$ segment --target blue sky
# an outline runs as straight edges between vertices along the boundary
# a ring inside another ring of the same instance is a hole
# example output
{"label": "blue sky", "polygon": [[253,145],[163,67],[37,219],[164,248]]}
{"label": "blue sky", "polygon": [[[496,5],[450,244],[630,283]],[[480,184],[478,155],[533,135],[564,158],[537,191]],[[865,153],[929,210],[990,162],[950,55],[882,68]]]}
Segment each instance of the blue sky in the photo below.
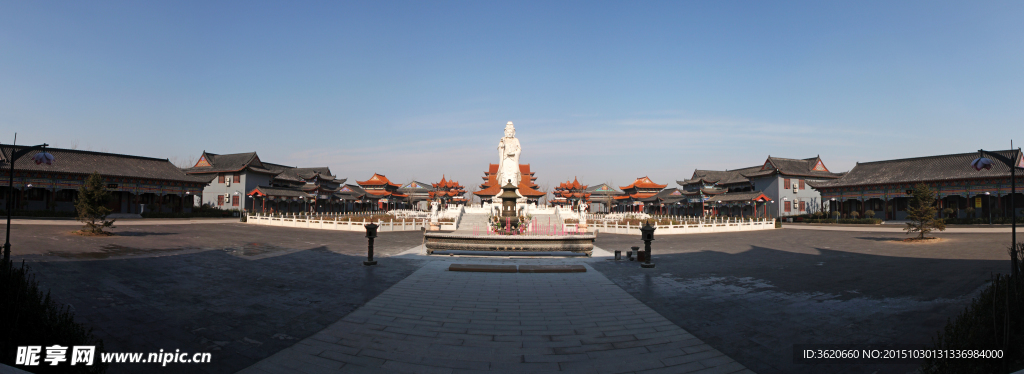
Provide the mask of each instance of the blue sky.
{"label": "blue sky", "polygon": [[206,150],[214,153],[257,152],[264,161],[303,166],[326,166],[351,181],[381,172],[397,182],[438,180],[443,173],[468,185],[477,184],[488,163],[496,162],[496,146],[505,122],[514,121],[524,149],[521,160],[532,165],[541,186],[579,177],[583,183],[624,185],[643,175],[671,186],[698,169],[737,168],[761,164],[768,155],[795,158],[821,156],[832,171],[848,171],[856,162],[1006,148],[1011,137],[1024,144],[1024,2],[733,2],[729,1],[619,2],[46,2],[0,1],[0,142],[9,143],[17,131],[19,142],[185,160]]}

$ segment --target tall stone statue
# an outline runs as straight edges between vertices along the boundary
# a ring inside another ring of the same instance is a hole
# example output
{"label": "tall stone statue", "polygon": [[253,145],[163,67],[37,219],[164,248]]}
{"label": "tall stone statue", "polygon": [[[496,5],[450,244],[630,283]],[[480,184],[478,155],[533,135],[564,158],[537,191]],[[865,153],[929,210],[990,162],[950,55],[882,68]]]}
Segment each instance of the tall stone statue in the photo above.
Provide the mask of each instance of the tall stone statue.
{"label": "tall stone statue", "polygon": [[519,167],[519,160],[521,149],[519,141],[515,136],[515,129],[511,121],[506,124],[504,132],[504,136],[499,142],[498,146],[500,161],[496,180],[500,186],[509,183],[518,186],[521,179],[521,173]]}

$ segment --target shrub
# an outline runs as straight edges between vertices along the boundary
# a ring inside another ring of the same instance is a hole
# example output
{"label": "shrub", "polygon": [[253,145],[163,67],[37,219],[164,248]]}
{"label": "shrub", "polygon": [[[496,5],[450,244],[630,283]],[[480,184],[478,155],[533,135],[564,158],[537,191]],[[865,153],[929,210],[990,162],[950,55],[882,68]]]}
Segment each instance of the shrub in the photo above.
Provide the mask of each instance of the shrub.
{"label": "shrub", "polygon": [[969,208],[965,209],[966,217],[969,218],[975,218],[974,216],[975,212],[975,208],[971,207],[967,207]]}
{"label": "shrub", "polygon": [[866,210],[864,214],[864,217],[867,218],[871,218],[875,216],[876,212],[872,210]]}
{"label": "shrub", "polygon": [[0,260],[0,306],[0,320],[7,322],[0,324],[0,363],[15,367],[17,347],[31,345],[46,346],[59,345],[69,347],[66,358],[70,359],[72,346],[95,346],[96,350],[93,360],[93,366],[76,365],[71,367],[68,361],[54,367],[41,360],[45,357],[45,349],[40,353],[39,366],[30,367],[36,373],[104,373],[107,365],[100,361],[100,353],[104,352],[103,343],[92,334],[92,330],[74,322],[74,316],[70,309],[62,306],[51,299],[49,292],[45,293],[39,290],[38,283],[23,264],[18,268],[14,268],[10,260]]}
{"label": "shrub", "polygon": [[859,212],[855,211],[854,211],[849,214],[850,217],[855,219],[859,217]]}
{"label": "shrub", "polygon": [[926,359],[921,368],[920,373],[995,373],[1014,372],[1024,367],[1024,320],[1018,317],[1024,310],[1024,279],[1022,279],[1020,254],[1024,247],[1024,243],[1018,243],[1010,249],[1011,259],[1011,270],[1008,276],[996,275],[990,284],[953,320],[949,320],[943,330],[933,339],[934,349],[1002,350],[1004,359]]}
{"label": "shrub", "polygon": [[946,208],[942,210],[943,215],[948,218],[948,217],[952,217],[954,210],[951,208]]}

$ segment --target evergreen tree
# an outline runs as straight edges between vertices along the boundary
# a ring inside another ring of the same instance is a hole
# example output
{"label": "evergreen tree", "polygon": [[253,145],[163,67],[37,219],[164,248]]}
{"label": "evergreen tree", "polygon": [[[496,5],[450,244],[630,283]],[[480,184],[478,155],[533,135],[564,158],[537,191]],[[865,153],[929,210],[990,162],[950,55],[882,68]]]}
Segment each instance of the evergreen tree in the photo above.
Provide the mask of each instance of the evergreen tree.
{"label": "evergreen tree", "polygon": [[918,184],[913,191],[912,197],[908,205],[907,212],[907,219],[910,221],[905,229],[908,233],[915,232],[919,233],[918,239],[923,239],[926,234],[934,230],[945,231],[945,225],[944,220],[936,217],[938,210],[935,206],[935,194],[926,184]]}
{"label": "evergreen tree", "polygon": [[102,178],[99,174],[95,172],[87,178],[84,184],[80,187],[76,201],[76,207],[78,215],[77,219],[86,225],[82,231],[97,234],[103,233],[103,229],[107,227],[114,228],[113,224],[114,220],[107,221],[106,218],[112,211],[105,206],[110,198],[110,193],[107,189]]}

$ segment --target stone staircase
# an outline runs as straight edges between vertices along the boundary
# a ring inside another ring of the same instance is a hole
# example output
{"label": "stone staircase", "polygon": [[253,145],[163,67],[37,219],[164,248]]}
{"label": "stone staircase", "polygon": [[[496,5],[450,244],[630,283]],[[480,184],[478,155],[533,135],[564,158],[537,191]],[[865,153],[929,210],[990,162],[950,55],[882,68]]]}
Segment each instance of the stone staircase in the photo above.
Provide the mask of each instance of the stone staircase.
{"label": "stone staircase", "polygon": [[454,233],[458,233],[462,234],[467,233],[473,233],[475,226],[477,231],[484,231],[487,224],[488,214],[484,213],[464,213],[460,224],[458,228]]}

